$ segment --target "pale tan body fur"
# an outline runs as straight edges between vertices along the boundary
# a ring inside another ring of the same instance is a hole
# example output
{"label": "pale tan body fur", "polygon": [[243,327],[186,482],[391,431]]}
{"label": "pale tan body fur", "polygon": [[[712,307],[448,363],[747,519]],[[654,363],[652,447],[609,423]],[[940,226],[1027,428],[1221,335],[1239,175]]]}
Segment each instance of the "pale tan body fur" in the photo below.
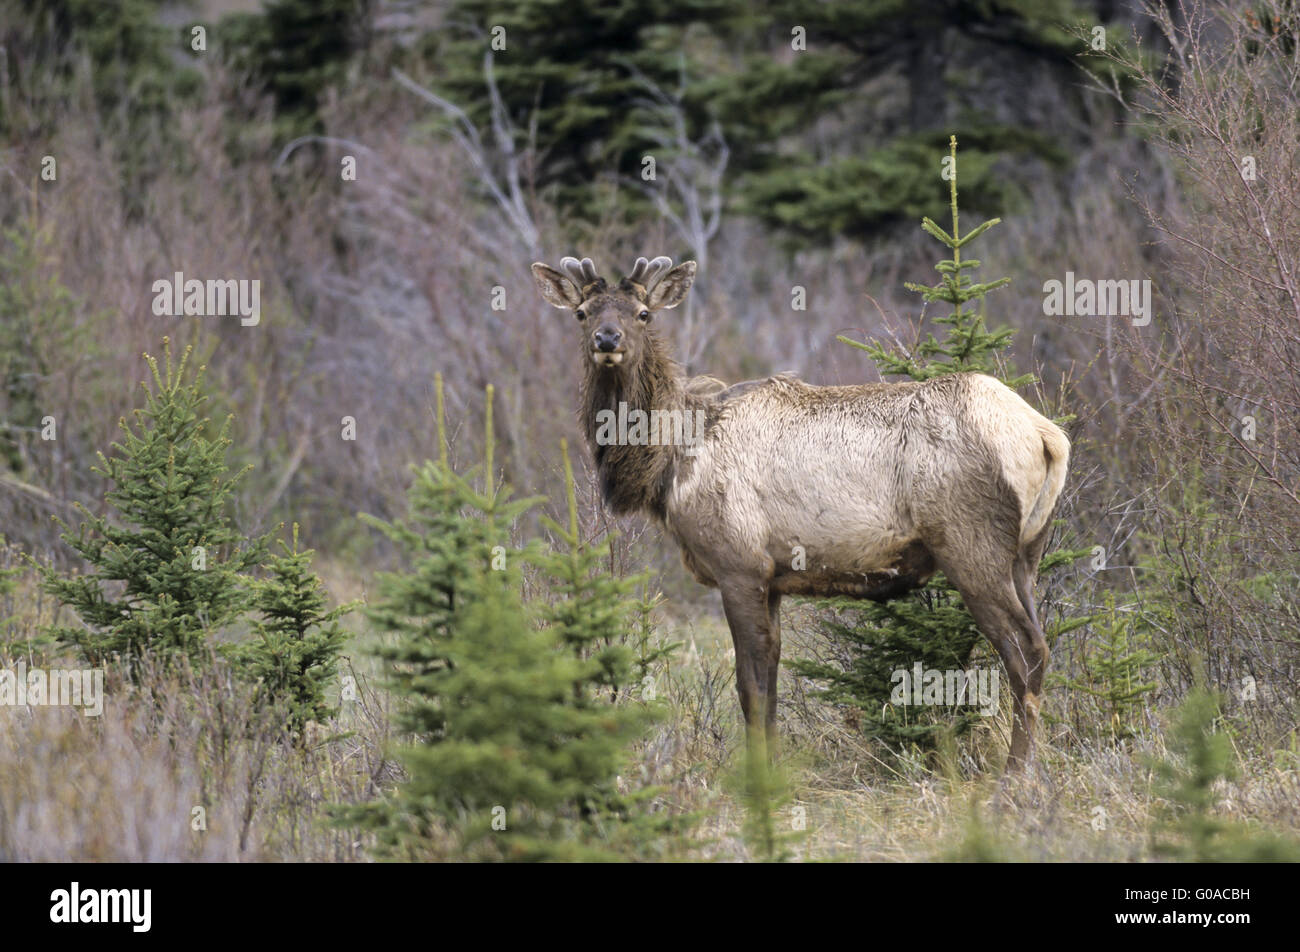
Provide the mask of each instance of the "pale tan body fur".
{"label": "pale tan body fur", "polygon": [[[851,387],[813,387],[792,377],[777,377],[726,402],[721,417],[691,458],[684,457],[668,499],[665,524],[690,552],[702,548],[691,544],[707,535],[724,538],[735,547],[729,555],[743,559],[755,570],[777,576],[787,575],[798,550],[807,569],[832,571],[848,576],[891,572],[902,550],[924,537],[926,527],[951,523],[963,517],[949,491],[954,472],[964,466],[976,470],[994,459],[1019,502],[1021,542],[1031,541],[1043,528],[1064,483],[1069,444],[1063,432],[1003,384],[988,376],[965,374],[963,399],[935,415],[934,384],[886,384]],[[710,565],[696,557],[694,567],[709,581]],[[950,429],[935,419],[952,420]]]}

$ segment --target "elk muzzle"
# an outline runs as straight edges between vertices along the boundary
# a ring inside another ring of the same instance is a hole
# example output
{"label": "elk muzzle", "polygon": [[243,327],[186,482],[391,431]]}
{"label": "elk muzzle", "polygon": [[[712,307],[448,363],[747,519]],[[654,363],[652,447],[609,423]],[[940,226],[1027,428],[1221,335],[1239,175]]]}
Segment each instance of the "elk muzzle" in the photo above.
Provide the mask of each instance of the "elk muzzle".
{"label": "elk muzzle", "polygon": [[592,356],[595,362],[607,365],[613,365],[621,362],[623,355],[621,347],[623,340],[623,334],[617,326],[606,324],[596,329],[592,336],[593,351]]}

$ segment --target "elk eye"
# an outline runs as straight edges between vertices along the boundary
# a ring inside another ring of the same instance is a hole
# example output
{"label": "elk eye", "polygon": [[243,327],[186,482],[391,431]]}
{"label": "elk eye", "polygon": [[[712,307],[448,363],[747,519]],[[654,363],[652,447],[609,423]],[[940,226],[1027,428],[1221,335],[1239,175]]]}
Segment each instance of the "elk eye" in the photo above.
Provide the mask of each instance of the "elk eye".
{"label": "elk eye", "polygon": [[585,320],[587,316],[585,312],[581,309],[575,310],[575,315],[579,321]]}
{"label": "elk eye", "polygon": [[639,320],[644,322],[649,320],[650,316],[650,312],[647,310],[642,310],[638,316]]}

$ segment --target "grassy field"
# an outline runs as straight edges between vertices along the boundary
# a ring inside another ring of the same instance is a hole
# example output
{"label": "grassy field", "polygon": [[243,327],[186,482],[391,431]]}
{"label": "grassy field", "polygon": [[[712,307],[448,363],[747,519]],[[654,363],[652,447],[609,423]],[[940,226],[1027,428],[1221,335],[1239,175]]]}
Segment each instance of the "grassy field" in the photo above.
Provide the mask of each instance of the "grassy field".
{"label": "grassy field", "polygon": [[[103,716],[94,719],[68,708],[0,707],[0,859],[11,861],[368,861],[369,835],[330,824],[327,805],[359,803],[381,795],[404,777],[392,756],[391,699],[379,684],[379,669],[358,629],[343,670],[357,684],[356,701],[344,701],[336,722],[311,726],[306,745],[293,745],[257,714],[236,685],[213,675],[148,677],[137,691],[110,677]],[[1064,691],[1048,692],[1036,766],[1021,778],[1000,779],[1010,734],[1009,704],[935,755],[894,756],[863,738],[848,710],[819,701],[811,684],[785,672],[781,698],[781,750],[775,761],[770,817],[781,855],[791,860],[873,862],[980,861],[1138,862],[1174,858],[1156,844],[1183,842],[1170,825],[1171,800],[1160,789],[1153,763],[1171,760],[1166,720],[1152,709],[1137,737],[1121,742],[1080,736],[1053,714]],[[694,620],[663,622],[655,635],[683,644],[654,678],[661,721],[635,749],[622,785],[658,787],[650,809],[695,818],[687,834],[652,845],[661,859],[743,861],[770,858],[746,833],[743,739],[729,635],[717,617],[701,612]],[[1300,836],[1300,759],[1292,733],[1290,748],[1267,756],[1237,748],[1238,780],[1215,782],[1209,817],[1256,832]],[[796,606],[785,614],[787,657],[813,648],[809,606]],[[33,633],[47,607],[30,588],[17,592],[19,628]],[[362,594],[362,584],[330,573],[340,597]],[[429,858],[442,858],[447,844],[429,843]],[[7,667],[25,658],[16,655],[0,660]]]}

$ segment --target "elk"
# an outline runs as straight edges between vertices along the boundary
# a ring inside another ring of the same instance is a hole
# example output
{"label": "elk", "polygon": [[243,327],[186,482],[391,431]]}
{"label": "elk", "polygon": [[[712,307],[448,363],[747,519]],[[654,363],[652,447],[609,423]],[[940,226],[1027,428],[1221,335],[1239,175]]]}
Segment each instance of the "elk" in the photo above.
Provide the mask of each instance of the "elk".
{"label": "elk", "polygon": [[[685,564],[702,584],[718,587],[734,644],[739,701],[751,735],[775,741],[781,597],[842,595],[878,600],[896,598],[943,571],[1002,660],[1015,703],[1007,771],[1018,771],[1033,757],[1034,731],[1049,652],[1035,606],[1034,583],[1056,503],[1065,482],[1070,446],[1065,433],[998,380],[978,373],[951,374],[925,381],[817,387],[785,374],[729,386],[712,377],[687,381],[653,326],[654,313],[678,306],[694,282],[696,264],[641,258],[616,286],[599,276],[591,259],[567,258],[556,269],[537,262],[531,268],[539,293],[549,304],[575,313],[582,356],[581,417],[605,504],[614,514],[647,513],[679,544]],[[703,421],[688,439],[611,438],[611,415],[637,412]]]}

